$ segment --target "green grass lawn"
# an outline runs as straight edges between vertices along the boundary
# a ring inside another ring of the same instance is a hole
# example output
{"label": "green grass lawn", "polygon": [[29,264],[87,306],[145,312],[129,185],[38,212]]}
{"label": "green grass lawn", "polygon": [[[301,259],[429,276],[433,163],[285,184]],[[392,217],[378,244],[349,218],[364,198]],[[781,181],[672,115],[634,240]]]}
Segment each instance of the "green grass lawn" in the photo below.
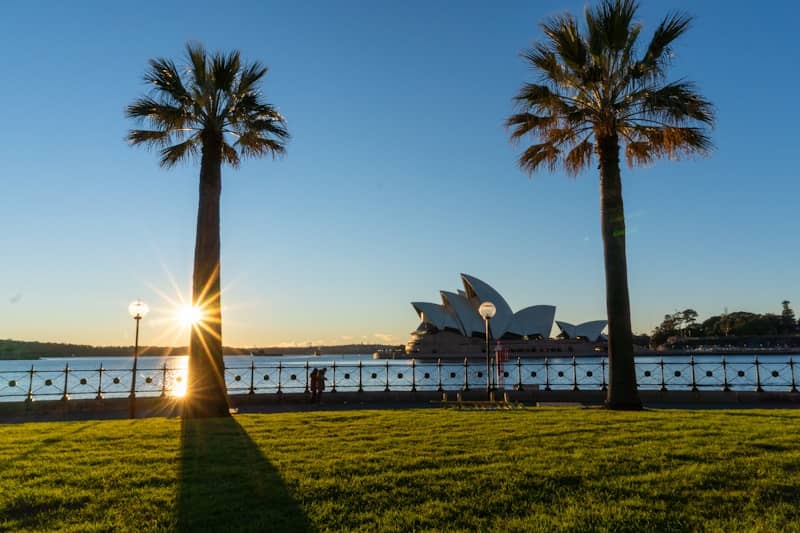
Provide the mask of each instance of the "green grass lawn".
{"label": "green grass lawn", "polygon": [[236,416],[230,420],[192,421],[157,419],[0,425],[0,531],[64,530],[73,531],[227,531],[633,531],[800,531],[800,410],[677,411],[611,412],[600,409],[536,409],[501,411],[416,410],[319,412]]}

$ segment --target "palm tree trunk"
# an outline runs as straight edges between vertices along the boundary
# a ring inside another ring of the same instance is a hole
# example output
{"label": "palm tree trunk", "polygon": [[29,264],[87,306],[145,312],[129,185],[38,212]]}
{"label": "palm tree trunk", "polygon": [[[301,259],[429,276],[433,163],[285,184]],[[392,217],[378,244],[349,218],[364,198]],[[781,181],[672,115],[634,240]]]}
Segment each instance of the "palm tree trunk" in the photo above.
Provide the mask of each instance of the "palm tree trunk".
{"label": "palm tree trunk", "polygon": [[609,340],[608,348],[609,370],[609,383],[606,401],[606,407],[614,409],[641,409],[641,402],[638,395],[634,361],[627,273],[625,223],[619,160],[619,141],[616,135],[597,135],[596,152],[600,162],[600,179],[601,223],[604,251],[606,283],[606,298]]}
{"label": "palm tree trunk", "polygon": [[190,339],[189,370],[184,416],[188,418],[198,418],[230,416],[224,377],[224,364],[222,350],[220,280],[220,242],[221,140],[204,135],[200,175],[199,198],[192,292],[192,304],[202,310],[202,320],[192,327]]}

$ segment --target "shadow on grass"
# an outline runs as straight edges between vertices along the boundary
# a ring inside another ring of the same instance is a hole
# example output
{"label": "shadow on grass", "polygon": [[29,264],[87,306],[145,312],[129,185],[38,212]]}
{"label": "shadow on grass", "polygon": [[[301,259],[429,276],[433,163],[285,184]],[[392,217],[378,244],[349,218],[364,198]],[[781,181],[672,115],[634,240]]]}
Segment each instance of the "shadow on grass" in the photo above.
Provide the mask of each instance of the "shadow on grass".
{"label": "shadow on grass", "polygon": [[294,501],[279,474],[234,418],[182,420],[181,467],[178,506],[178,526],[180,531],[287,531],[298,532],[314,530],[300,506]]}

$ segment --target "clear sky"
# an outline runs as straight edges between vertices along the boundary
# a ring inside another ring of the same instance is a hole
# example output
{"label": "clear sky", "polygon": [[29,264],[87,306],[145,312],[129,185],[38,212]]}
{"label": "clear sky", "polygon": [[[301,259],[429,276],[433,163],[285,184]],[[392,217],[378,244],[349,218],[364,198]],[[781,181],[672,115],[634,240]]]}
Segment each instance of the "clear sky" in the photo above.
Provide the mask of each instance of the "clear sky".
{"label": "clear sky", "polygon": [[[581,14],[586,2],[540,0],[489,2],[420,1],[366,2],[4,2],[0,19],[0,117],[0,338],[103,344],[131,343],[134,328],[125,308],[130,300],[142,297],[155,311],[142,325],[143,343],[187,342],[168,319],[171,300],[188,297],[194,244],[198,167],[190,164],[168,171],[158,167],[156,154],[127,146],[124,107],[147,89],[141,79],[150,57],[182,58],[185,41],[201,41],[208,49],[237,50],[270,66],[262,92],[285,116],[293,136],[284,159],[247,160],[239,170],[223,169],[222,262],[225,344],[236,346],[405,341],[418,322],[409,301],[439,301],[438,290],[460,288],[459,272],[471,273],[496,287],[515,310],[534,304],[556,304],[556,318],[577,323],[605,316],[597,174],[590,171],[573,180],[562,173],[526,177],[515,165],[520,148],[510,144],[502,122],[512,111],[512,98],[522,83],[534,78],[518,54],[540,36],[539,22],[566,10]],[[795,1],[642,1],[641,17],[646,38],[669,9],[683,9],[696,16],[694,26],[676,47],[673,75],[694,80],[719,110],[713,157],[622,171],[629,230],[628,255],[634,331],[649,332],[666,313],[692,306],[703,319],[727,309],[779,313],[781,299],[800,301],[798,138],[800,53],[796,30],[800,7]]]}

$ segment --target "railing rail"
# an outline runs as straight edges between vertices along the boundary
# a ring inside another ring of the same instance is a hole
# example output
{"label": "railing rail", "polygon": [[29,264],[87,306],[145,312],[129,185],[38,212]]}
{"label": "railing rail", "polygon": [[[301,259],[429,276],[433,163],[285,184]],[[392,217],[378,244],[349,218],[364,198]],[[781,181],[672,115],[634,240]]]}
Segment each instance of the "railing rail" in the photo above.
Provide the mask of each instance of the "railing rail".
{"label": "railing rail", "polygon": [[[414,360],[354,361],[350,362],[317,360],[297,362],[276,361],[258,362],[252,359],[243,364],[231,364],[224,369],[228,394],[308,394],[310,390],[310,368],[327,368],[326,395],[341,392],[371,392],[460,391],[487,389],[487,378],[491,388],[523,390],[537,387],[541,390],[605,390],[607,386],[607,358],[579,358],[574,356],[561,358],[514,358],[496,363],[488,377],[485,362],[477,360],[426,361]],[[101,363],[97,369],[81,369],[66,363],[63,368],[37,368],[35,363],[28,369],[0,370],[0,401],[28,401],[126,397],[133,392],[138,396],[180,396],[186,385],[185,368],[164,363],[158,366],[131,368],[108,368]],[[798,363],[795,356],[767,359],[757,357],[736,356],[732,358],[723,355],[717,358],[705,355],[701,358],[673,356],[652,357],[636,361],[637,384],[640,390],[681,391],[773,391],[798,392]]]}

